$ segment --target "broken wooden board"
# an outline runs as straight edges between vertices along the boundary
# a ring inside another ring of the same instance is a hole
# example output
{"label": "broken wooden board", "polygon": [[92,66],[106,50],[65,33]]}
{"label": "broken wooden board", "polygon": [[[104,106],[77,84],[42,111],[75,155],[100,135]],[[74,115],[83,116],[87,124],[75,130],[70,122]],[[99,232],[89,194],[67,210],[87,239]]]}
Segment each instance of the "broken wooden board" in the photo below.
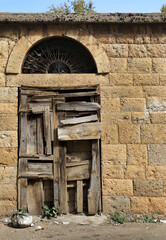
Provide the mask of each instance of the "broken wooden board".
{"label": "broken wooden board", "polygon": [[77,102],[71,102],[61,103],[57,103],[57,110],[60,111],[88,111],[86,112],[91,111],[97,111],[101,108],[99,104],[98,103],[84,102],[81,101]]}
{"label": "broken wooden board", "polygon": [[101,137],[101,123],[97,122],[95,123],[85,123],[72,126],[60,127],[58,129],[58,140],[61,141],[81,140],[96,139],[100,139]]}
{"label": "broken wooden board", "polygon": [[98,120],[97,115],[89,115],[91,116],[80,117],[67,119],[65,120],[61,120],[60,123],[62,125],[71,125],[81,123],[91,122],[96,121]]}
{"label": "broken wooden board", "polygon": [[91,168],[90,163],[89,164],[77,166],[69,167],[66,168],[67,174],[67,180],[70,181],[78,180],[89,179],[90,177],[90,172]]}
{"label": "broken wooden board", "polygon": [[30,215],[39,215],[43,214],[43,212],[42,208],[44,204],[43,198],[44,200],[43,191],[43,184],[42,180],[29,180],[28,183],[27,195],[28,207],[28,211]]}

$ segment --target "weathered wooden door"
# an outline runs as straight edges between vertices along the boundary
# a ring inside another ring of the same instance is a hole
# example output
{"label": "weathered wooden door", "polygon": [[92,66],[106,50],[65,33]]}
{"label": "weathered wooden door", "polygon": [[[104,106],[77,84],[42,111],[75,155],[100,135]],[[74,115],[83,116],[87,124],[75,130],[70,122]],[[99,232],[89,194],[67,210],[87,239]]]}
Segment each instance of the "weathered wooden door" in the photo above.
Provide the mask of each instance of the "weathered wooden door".
{"label": "weathered wooden door", "polygon": [[87,87],[63,88],[43,88],[23,87],[20,89],[19,120],[19,163],[18,186],[18,196],[19,208],[27,208],[31,214],[42,214],[42,207],[45,203],[50,206],[54,205],[61,213],[76,212],[80,213],[87,210],[89,214],[95,214],[101,211],[101,196],[100,173],[100,138],[101,134],[100,111],[99,93],[98,86],[89,86]]}

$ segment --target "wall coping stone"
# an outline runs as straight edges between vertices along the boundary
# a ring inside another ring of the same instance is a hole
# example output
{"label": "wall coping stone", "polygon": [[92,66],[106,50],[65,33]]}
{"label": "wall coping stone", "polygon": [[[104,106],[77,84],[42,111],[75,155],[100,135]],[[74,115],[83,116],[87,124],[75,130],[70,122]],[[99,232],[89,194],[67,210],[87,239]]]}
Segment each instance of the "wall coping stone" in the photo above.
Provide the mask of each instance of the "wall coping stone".
{"label": "wall coping stone", "polygon": [[70,14],[54,13],[9,13],[1,12],[0,15],[0,23],[54,23],[130,23],[134,24],[143,23],[166,23],[166,13],[100,13],[84,14],[68,13]]}

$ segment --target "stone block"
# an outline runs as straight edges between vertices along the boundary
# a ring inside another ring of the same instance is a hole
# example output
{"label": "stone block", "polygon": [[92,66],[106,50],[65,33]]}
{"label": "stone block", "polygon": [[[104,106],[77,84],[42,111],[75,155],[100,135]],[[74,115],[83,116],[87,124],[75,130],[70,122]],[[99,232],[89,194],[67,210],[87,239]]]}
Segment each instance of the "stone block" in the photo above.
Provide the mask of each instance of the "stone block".
{"label": "stone block", "polygon": [[166,142],[166,125],[162,124],[143,124],[145,125],[141,125],[141,142],[144,144],[165,144]]}
{"label": "stone block", "polygon": [[145,110],[146,106],[146,100],[143,98],[121,98],[121,102],[120,100],[121,106],[121,111],[128,112],[143,112]]}
{"label": "stone block", "polygon": [[1,62],[0,67],[0,72],[3,73],[5,72],[5,68],[7,63],[9,52],[9,45],[7,40],[0,40],[0,64]]}
{"label": "stone block", "polygon": [[112,179],[103,179],[102,192],[104,197],[105,196],[133,196],[133,187],[132,180]]}
{"label": "stone block", "polygon": [[3,167],[1,165],[0,170],[0,184],[9,183],[9,184],[14,183],[16,184],[17,172],[17,167],[7,167],[9,166],[5,167],[7,166]]}
{"label": "stone block", "polygon": [[135,144],[140,143],[140,126],[138,125],[122,123],[122,125],[120,122],[119,127],[119,142],[123,144],[131,144],[131,143]]}
{"label": "stone block", "polygon": [[142,44],[143,45],[131,44],[129,46],[129,57],[136,58],[146,58],[147,56],[147,51],[146,46]]}
{"label": "stone block", "polygon": [[109,197],[107,196],[103,196],[103,213],[106,214],[114,214],[115,212],[122,213],[129,213],[130,211],[130,199],[129,197],[117,196]]}
{"label": "stone block", "polygon": [[124,166],[118,165],[111,165],[108,163],[105,164],[104,162],[102,165],[102,179],[124,179]]}
{"label": "stone block", "polygon": [[160,85],[165,86],[166,86],[166,74],[160,74]]}
{"label": "stone block", "polygon": [[0,73],[0,87],[5,87],[5,83],[6,79],[5,81],[5,75],[2,73]]}
{"label": "stone block", "polygon": [[133,85],[133,75],[131,74],[123,74],[113,73],[109,75],[110,79],[110,86],[128,86]]}
{"label": "stone block", "polygon": [[142,144],[128,144],[127,147],[127,165],[136,165],[143,166],[141,165],[146,166],[147,164],[147,146]]}
{"label": "stone block", "polygon": [[147,74],[152,72],[152,59],[150,58],[128,58],[128,71],[129,73],[142,74]]}
{"label": "stone block", "polygon": [[147,52],[147,56],[153,58],[166,58],[166,44],[149,44],[147,45],[146,46]]}
{"label": "stone block", "polygon": [[114,112],[110,113],[106,113],[102,114],[102,122],[105,126],[106,124],[109,125],[121,123],[131,123],[131,113],[121,112]]}
{"label": "stone block", "polygon": [[128,56],[128,45],[126,44],[109,44],[107,45],[106,46],[106,51],[109,58],[114,58],[112,57],[119,58],[127,58]]}
{"label": "stone block", "polygon": [[[150,112],[158,112],[156,113],[165,112],[166,110],[166,96],[165,98],[161,97],[148,97],[147,99],[146,97],[147,105],[147,110]],[[158,96],[160,96],[159,94]]]}
{"label": "stone block", "polygon": [[151,37],[151,43],[154,44],[166,44],[166,37],[164,32],[164,34],[160,33],[155,33],[157,34],[152,34]]}
{"label": "stone block", "polygon": [[18,116],[15,114],[0,114],[0,131],[12,131],[17,130],[18,126]]}
{"label": "stone block", "polygon": [[166,58],[155,58],[154,57],[152,66],[153,72],[158,73],[162,73],[160,74],[165,73],[166,73]]}
{"label": "stone block", "polygon": [[148,112],[135,112],[131,114],[131,119],[133,124],[149,124],[150,123],[149,114]]}
{"label": "stone block", "polygon": [[1,95],[0,99],[0,103],[17,103],[17,98],[18,92],[17,88],[11,88],[5,87],[1,87],[0,90],[0,97]]}
{"label": "stone block", "polygon": [[118,126],[114,124],[114,125],[103,124],[102,127],[102,143],[105,144],[118,144]]}
{"label": "stone block", "polygon": [[126,165],[126,145],[121,145],[123,144],[118,145],[114,144],[116,145],[102,144],[102,159],[103,163],[109,163],[113,165]]}
{"label": "stone block", "polygon": [[16,201],[17,199],[17,192],[16,183],[2,183],[4,184],[0,184],[0,201],[8,201],[6,200],[12,201]]}
{"label": "stone block", "polygon": [[14,114],[15,113],[16,114],[18,110],[17,109],[17,104],[9,103],[0,103],[0,114]]}
{"label": "stone block", "polygon": [[149,200],[149,213],[154,214],[154,213],[157,214],[166,214],[166,202],[164,197],[150,197]]}
{"label": "stone block", "polygon": [[137,180],[133,180],[134,187],[133,185],[134,192],[134,196],[138,196],[151,197],[157,197],[161,196],[162,198],[163,194],[163,181],[161,180],[155,180],[157,179],[150,180],[146,180],[148,179],[144,180],[136,179]]}
{"label": "stone block", "polygon": [[149,179],[159,179],[166,180],[166,166],[148,166],[146,170],[146,178]]}
{"label": "stone block", "polygon": [[117,43],[124,44],[132,44],[134,41],[134,36],[131,34],[121,34],[117,35]]}
{"label": "stone block", "polygon": [[134,43],[137,44],[149,44],[150,42],[150,35],[146,34],[136,34],[134,37]]}
{"label": "stone block", "polygon": [[159,74],[134,74],[134,85],[141,86],[155,85],[159,85]]}
{"label": "stone block", "polygon": [[0,216],[12,216],[12,211],[16,209],[17,209],[17,201],[13,201],[5,200],[4,201],[0,201]]}
{"label": "stone block", "polygon": [[125,174],[125,179],[145,179],[145,167],[143,166],[133,165],[129,165],[126,167]]}
{"label": "stone block", "polygon": [[147,197],[131,197],[131,213],[134,214],[148,214],[149,200]]}
{"label": "stone block", "polygon": [[30,86],[49,87],[55,87],[70,86],[93,85],[100,84],[100,86],[108,86],[109,84],[109,75],[103,75],[105,76],[93,74],[86,74],[86,78],[84,74],[72,74],[72,81],[71,78],[71,74],[45,74],[44,78],[43,79],[43,74],[18,74],[17,76],[13,75],[8,75],[7,78],[7,86],[13,87],[19,87],[22,85]]}
{"label": "stone block", "polygon": [[143,88],[143,93],[144,97],[155,97],[166,98],[166,86],[153,86],[149,87],[151,86],[147,87],[146,86],[144,87]]}
{"label": "stone block", "polygon": [[110,58],[110,72],[113,73],[127,73],[127,58]]}
{"label": "stone block", "polygon": [[102,88],[101,86],[101,97],[105,97],[120,98],[139,98],[143,97],[142,87],[136,86],[117,86],[111,87],[113,86],[108,87],[107,85],[107,87],[103,86]]}
{"label": "stone block", "polygon": [[116,112],[120,112],[120,99],[118,98],[101,98],[101,111],[103,114],[107,113]]}
{"label": "stone block", "polygon": [[149,165],[160,166],[166,166],[166,145],[164,144],[151,144],[147,146],[148,150],[148,161]]}
{"label": "stone block", "polygon": [[13,167],[17,167],[18,150],[17,148],[16,148],[0,148],[0,166],[6,166]]}
{"label": "stone block", "polygon": [[150,119],[151,123],[156,124],[166,124],[166,112],[152,112],[154,113],[150,113]]}
{"label": "stone block", "polygon": [[10,147],[8,148],[13,147],[17,147],[17,131],[0,131],[0,148],[5,148]]}

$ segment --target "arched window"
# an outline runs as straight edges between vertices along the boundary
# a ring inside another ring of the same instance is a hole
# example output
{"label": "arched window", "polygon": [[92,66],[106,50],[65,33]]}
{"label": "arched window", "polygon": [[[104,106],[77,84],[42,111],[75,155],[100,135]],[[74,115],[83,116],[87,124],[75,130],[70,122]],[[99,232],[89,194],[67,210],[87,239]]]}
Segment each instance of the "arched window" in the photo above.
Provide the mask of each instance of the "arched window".
{"label": "arched window", "polygon": [[71,39],[67,37],[53,37],[41,41],[33,46],[29,51],[26,56],[23,63],[22,69],[22,73],[26,74],[55,73],[63,74],[72,73],[97,73],[97,68],[94,60],[92,56],[88,50],[81,44],[75,40]]}

